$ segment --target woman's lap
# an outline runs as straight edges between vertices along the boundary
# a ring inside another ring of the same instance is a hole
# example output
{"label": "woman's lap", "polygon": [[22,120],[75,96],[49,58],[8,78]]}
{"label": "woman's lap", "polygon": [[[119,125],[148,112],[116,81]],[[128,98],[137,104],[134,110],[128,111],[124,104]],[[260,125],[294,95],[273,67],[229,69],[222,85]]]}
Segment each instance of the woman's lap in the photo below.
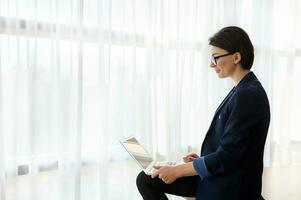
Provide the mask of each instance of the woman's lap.
{"label": "woman's lap", "polygon": [[[191,197],[195,197],[199,178],[199,176],[197,176],[183,177],[178,179],[174,182],[170,184],[167,184],[157,177],[153,178],[151,178],[151,176],[146,174],[142,171],[137,177],[136,182],[139,192],[143,195],[144,192],[147,196],[147,193],[158,193],[158,196],[162,197],[164,193],[166,193],[180,196]],[[157,194],[153,194],[153,196],[155,195]],[[161,198],[164,199],[166,198]]]}

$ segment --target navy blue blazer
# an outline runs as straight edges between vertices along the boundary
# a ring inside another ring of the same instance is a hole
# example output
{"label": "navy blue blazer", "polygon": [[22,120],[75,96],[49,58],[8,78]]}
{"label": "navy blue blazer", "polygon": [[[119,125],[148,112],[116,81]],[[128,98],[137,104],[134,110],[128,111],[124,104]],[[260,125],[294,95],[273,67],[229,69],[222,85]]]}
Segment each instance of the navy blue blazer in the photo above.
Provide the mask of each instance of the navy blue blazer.
{"label": "navy blue blazer", "polygon": [[197,159],[193,163],[198,173],[201,177],[198,184],[196,200],[256,200],[263,199],[261,194],[262,186],[263,159],[264,147],[270,121],[270,111],[268,99],[265,90],[252,71],[241,80],[237,86],[233,88],[218,108],[203,142],[201,150],[201,157]]}

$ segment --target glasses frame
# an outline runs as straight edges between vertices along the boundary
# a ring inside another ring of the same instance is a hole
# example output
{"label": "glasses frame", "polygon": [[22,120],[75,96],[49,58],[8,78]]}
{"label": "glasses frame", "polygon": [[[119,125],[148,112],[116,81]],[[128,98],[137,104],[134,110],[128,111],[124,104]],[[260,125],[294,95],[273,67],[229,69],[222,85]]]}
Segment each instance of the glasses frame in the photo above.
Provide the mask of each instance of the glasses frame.
{"label": "glasses frame", "polygon": [[219,58],[234,54],[235,53],[227,53],[222,55],[216,56],[211,55],[211,58],[210,59],[212,64],[217,65],[217,61]]}

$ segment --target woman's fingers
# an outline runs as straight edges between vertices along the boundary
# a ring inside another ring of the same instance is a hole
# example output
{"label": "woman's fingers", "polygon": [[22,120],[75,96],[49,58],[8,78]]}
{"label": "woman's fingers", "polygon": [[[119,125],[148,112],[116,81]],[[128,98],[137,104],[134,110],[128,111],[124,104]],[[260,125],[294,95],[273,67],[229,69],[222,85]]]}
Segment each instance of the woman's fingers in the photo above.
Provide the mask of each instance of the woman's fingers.
{"label": "woman's fingers", "polygon": [[190,153],[183,157],[183,160],[185,163],[190,162],[199,157],[196,153],[192,152],[194,153]]}
{"label": "woman's fingers", "polygon": [[198,154],[197,154],[193,152],[194,153],[189,154],[190,156],[195,158],[199,157]]}

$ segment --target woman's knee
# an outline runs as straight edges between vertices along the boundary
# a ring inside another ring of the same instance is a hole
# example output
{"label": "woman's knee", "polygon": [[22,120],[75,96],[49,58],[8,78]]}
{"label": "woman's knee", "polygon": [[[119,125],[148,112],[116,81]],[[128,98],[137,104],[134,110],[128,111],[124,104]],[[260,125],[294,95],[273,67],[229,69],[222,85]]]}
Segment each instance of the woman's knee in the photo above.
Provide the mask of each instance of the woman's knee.
{"label": "woman's knee", "polygon": [[146,173],[142,171],[137,175],[136,180],[136,184],[138,188],[138,189],[144,187],[147,183],[147,178],[149,177],[145,174]]}

